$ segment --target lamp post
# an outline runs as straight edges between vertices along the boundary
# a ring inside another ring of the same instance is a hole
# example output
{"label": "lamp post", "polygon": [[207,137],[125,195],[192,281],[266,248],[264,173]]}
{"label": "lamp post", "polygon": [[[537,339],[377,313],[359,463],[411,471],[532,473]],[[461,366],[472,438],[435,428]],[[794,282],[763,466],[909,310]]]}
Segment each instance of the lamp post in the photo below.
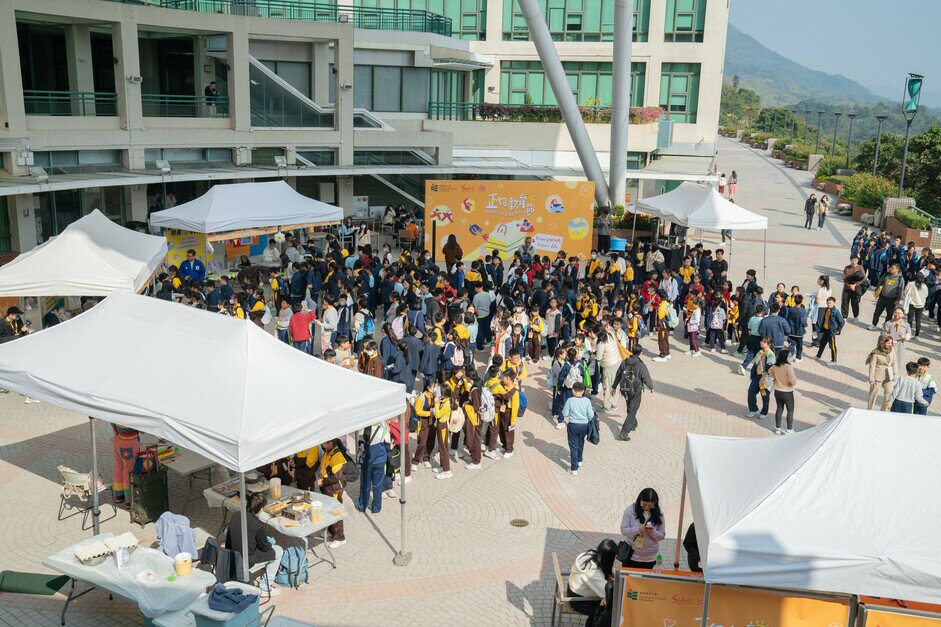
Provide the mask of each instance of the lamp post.
{"label": "lamp post", "polygon": [[874,117],[878,120],[877,140],[874,157],[874,163],[872,173],[874,177],[877,172],[877,168],[878,164],[880,147],[881,141],[881,129],[884,121],[889,116],[885,115],[877,115]]}
{"label": "lamp post", "polygon": [[822,122],[822,117],[825,112],[823,111],[818,111],[818,121],[816,131],[815,154],[819,154],[820,129]]}
{"label": "lamp post", "polygon": [[793,124],[792,128],[793,128],[792,134],[796,141],[797,133],[797,122],[799,110],[795,109],[792,111],[793,115]]}
{"label": "lamp post", "polygon": [[812,112],[811,110],[805,110],[804,127],[804,137],[803,142],[806,146],[807,140],[807,135],[810,116]]}
{"label": "lamp post", "polygon": [[853,120],[857,117],[857,113],[851,112],[846,114],[850,121],[849,125],[848,140],[845,168],[848,169],[850,162],[850,156],[852,145],[852,132]]}
{"label": "lamp post", "polygon": [[835,152],[835,149],[837,134],[839,119],[843,112],[834,112],[835,119],[833,139],[831,147],[830,156],[834,156]]}
{"label": "lamp post", "polygon": [[911,73],[906,81],[902,105],[902,112],[906,119],[906,129],[904,146],[901,164],[901,172],[899,185],[898,198],[902,197],[903,191],[911,126],[918,109],[923,79],[923,76]]}

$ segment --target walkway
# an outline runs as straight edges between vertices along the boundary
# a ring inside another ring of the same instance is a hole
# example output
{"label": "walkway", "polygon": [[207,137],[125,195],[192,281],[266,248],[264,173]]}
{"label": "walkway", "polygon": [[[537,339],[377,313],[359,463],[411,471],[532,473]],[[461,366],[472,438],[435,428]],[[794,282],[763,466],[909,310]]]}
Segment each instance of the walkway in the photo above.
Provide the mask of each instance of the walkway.
{"label": "walkway", "polygon": [[[771,425],[744,418],[747,380],[736,372],[737,362],[728,355],[706,353],[701,359],[684,358],[681,342],[673,340],[674,358],[668,363],[649,363],[657,392],[644,398],[637,435],[628,444],[613,439],[624,414],[623,405],[612,415],[603,415],[602,443],[587,450],[585,465],[577,478],[568,474],[566,437],[544,418],[547,408],[544,367],[533,367],[527,385],[531,408],[518,426],[517,455],[508,460],[485,460],[482,470],[469,471],[457,463],[453,480],[438,481],[422,467],[408,486],[407,544],[414,557],[409,567],[395,567],[391,561],[400,539],[398,501],[385,501],[381,515],[367,516],[353,512],[347,524],[348,545],[337,550],[338,568],[312,563],[310,583],[298,591],[285,591],[276,601],[279,612],[326,626],[357,625],[547,625],[552,608],[551,552],[558,551],[564,564],[605,537],[618,538],[620,517],[642,487],[653,486],[660,492],[670,535],[676,532],[686,433],[755,437],[769,437]],[[26,406],[20,396],[0,395],[0,501],[7,504],[0,513],[1,568],[42,572],[41,558],[89,534],[80,532],[77,520],[56,522],[59,482],[55,466],[89,467],[87,419],[43,404]],[[737,171],[740,182],[737,202],[769,217],[768,279],[761,282],[770,290],[779,281],[811,292],[820,273],[836,277],[848,258],[847,244],[859,226],[835,216],[823,231],[803,231],[802,203],[809,191],[810,174],[783,168],[760,152],[723,138],[718,159],[723,172]],[[864,404],[863,360],[876,338],[854,322],[840,338],[840,366],[832,369],[810,358],[798,366],[797,429],[816,425],[847,407]],[[70,608],[69,624],[104,626],[139,623],[135,607],[93,592]],[[55,625],[62,598],[0,594],[0,624]],[[201,498],[184,503],[189,493],[182,481],[173,482],[171,502],[196,524],[214,532],[220,524],[219,510],[208,510]],[[759,233],[737,233],[732,256],[732,276],[739,281],[748,267],[762,268],[762,246]],[[153,527],[130,526],[124,512],[102,527],[109,531],[133,530],[140,538],[154,538]],[[929,332],[930,339],[914,343],[913,355],[938,353],[937,333]],[[100,425],[100,459],[111,458],[107,425]],[[672,561],[672,541],[663,548],[664,561]],[[509,525],[513,518],[529,521],[524,528]],[[718,248],[715,234],[707,234],[706,243]],[[863,310],[871,315],[871,302]]]}

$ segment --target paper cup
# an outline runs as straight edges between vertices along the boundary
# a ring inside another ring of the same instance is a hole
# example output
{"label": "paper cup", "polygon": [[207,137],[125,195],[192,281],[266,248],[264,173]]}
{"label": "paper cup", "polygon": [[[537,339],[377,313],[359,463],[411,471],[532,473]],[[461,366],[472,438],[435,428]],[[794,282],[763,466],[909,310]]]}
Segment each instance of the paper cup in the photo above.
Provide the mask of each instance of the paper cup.
{"label": "paper cup", "polygon": [[192,556],[187,552],[183,552],[176,555],[174,559],[174,567],[177,576],[184,577],[190,575],[192,571]]}

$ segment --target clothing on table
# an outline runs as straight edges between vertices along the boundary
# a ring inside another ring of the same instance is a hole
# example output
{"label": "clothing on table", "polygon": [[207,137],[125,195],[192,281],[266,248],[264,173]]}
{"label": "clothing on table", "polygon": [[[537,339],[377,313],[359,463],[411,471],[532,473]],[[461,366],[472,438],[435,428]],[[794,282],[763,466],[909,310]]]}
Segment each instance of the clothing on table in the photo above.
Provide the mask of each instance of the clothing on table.
{"label": "clothing on table", "polygon": [[190,527],[190,521],[188,517],[170,512],[164,512],[158,519],[155,525],[155,529],[158,546],[165,555],[175,557],[178,553],[185,552],[194,557],[198,554],[195,545],[196,531]]}

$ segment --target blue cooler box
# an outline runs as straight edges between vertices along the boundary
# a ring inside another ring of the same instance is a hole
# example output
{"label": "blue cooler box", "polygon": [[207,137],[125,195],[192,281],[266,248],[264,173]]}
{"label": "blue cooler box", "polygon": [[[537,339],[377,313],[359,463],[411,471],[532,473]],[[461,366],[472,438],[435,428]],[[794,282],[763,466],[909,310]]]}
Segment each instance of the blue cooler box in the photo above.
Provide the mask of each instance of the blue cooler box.
{"label": "blue cooler box", "polygon": [[623,252],[626,250],[626,246],[627,240],[620,238],[611,238],[610,243],[610,250],[613,251]]}
{"label": "blue cooler box", "polygon": [[260,597],[263,593],[259,588],[238,582],[229,582],[224,584],[228,588],[239,588],[247,595],[254,594],[259,596],[254,603],[245,608],[242,612],[236,614],[216,611],[209,608],[209,595],[202,597],[193,604],[190,609],[195,618],[196,627],[243,627],[257,620],[259,615]]}

